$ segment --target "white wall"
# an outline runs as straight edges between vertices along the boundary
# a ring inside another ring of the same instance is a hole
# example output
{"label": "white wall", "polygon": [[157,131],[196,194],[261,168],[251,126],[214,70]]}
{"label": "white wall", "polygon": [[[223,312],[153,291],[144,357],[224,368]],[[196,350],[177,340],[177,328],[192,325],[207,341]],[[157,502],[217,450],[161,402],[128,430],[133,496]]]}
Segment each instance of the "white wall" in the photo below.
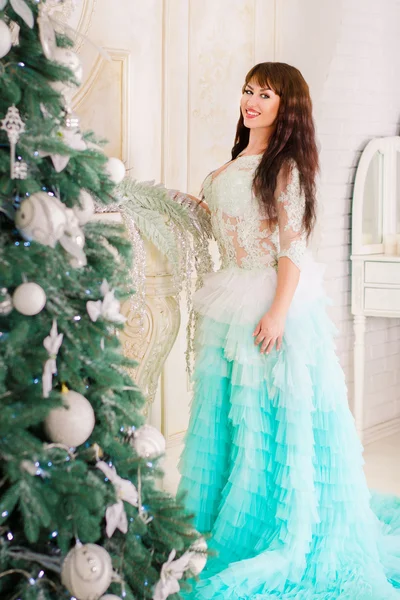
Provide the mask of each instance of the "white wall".
{"label": "white wall", "polygon": [[[327,288],[336,305],[329,311],[339,329],[338,348],[341,363],[345,370],[350,391],[353,383],[352,360],[353,341],[352,320],[350,312],[350,263],[348,259],[350,252],[351,201],[355,169],[361,153],[368,141],[375,137],[399,134],[400,62],[400,4],[394,0],[386,0],[378,5],[374,0],[347,0],[342,3],[340,25],[334,54],[317,109],[318,134],[322,149],[321,154],[322,177],[319,195],[322,203],[321,225],[322,233],[318,256],[320,260],[327,263]],[[396,319],[367,319],[368,329],[366,340],[365,430],[371,431],[377,424],[395,419],[400,416],[400,321]]]}
{"label": "white wall", "polygon": [[[338,353],[352,394],[352,357],[353,335],[350,308],[350,218],[352,186],[356,164],[363,148],[372,137],[398,134],[400,89],[399,41],[400,7],[398,0],[336,0],[155,0],[117,0],[110,12],[108,0],[98,0],[89,34],[96,43],[129,52],[127,87],[128,157],[134,178],[162,180],[166,185],[197,194],[202,180],[209,171],[228,160],[239,112],[240,89],[246,72],[257,62],[276,60],[291,63],[299,68],[310,85],[321,152],[320,217],[315,241],[319,260],[327,264],[326,287],[334,302],[330,313],[340,332],[337,342]],[[368,319],[365,428],[400,416],[400,325],[398,320]],[[187,422],[189,394],[184,366],[185,330],[185,311],[183,306],[182,327],[161,379],[158,399],[165,407],[164,432],[171,443],[181,440]],[[87,62],[93,63],[90,52],[86,46]]]}
{"label": "white wall", "polygon": [[[178,188],[197,195],[202,181],[207,173],[229,159],[239,112],[239,102],[244,75],[257,62],[273,54],[274,0],[166,0],[164,4],[163,103],[163,182],[169,187]],[[165,434],[170,445],[181,441],[187,426],[191,396],[184,364],[184,351],[186,347],[186,329],[187,315],[184,302],[182,302],[182,325],[175,345],[167,360],[160,382],[160,391],[165,412],[163,422]]]}

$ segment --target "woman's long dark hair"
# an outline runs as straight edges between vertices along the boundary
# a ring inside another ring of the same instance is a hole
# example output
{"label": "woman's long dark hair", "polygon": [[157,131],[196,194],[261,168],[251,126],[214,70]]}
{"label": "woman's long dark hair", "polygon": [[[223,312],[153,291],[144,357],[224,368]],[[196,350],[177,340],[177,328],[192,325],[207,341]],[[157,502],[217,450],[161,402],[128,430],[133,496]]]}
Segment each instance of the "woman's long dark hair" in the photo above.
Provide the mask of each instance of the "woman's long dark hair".
{"label": "woman's long dark hair", "polygon": [[[246,76],[242,91],[252,79],[261,87],[269,87],[281,98],[274,132],[268,142],[268,146],[263,155],[254,177],[253,184],[254,192],[266,206],[267,215],[273,226],[277,224],[276,201],[274,195],[278,174],[281,168],[286,171],[289,159],[295,159],[300,175],[300,183],[305,195],[306,203],[303,224],[304,229],[309,237],[314,225],[316,216],[316,193],[315,178],[319,168],[318,152],[315,139],[315,129],[312,114],[312,103],[307,83],[298,69],[285,63],[275,62],[264,62],[254,66]],[[243,114],[240,112],[234,145],[231,152],[233,160],[248,146],[250,131],[244,124]]]}

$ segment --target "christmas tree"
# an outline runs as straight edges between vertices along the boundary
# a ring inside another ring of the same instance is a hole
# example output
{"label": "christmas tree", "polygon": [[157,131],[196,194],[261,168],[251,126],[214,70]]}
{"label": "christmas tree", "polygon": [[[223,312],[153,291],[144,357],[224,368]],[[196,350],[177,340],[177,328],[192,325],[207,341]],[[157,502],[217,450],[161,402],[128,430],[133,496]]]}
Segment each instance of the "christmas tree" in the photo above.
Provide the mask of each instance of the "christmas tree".
{"label": "christmas tree", "polygon": [[182,502],[157,487],[157,477],[163,475],[158,462],[166,442],[160,432],[145,424],[141,412],[145,400],[126,370],[134,364],[123,356],[117,336],[125,318],[120,314],[120,301],[132,294],[130,281],[131,249],[122,226],[93,222],[94,199],[101,204],[114,203],[113,188],[124,176],[124,166],[118,159],[106,157],[91,133],[83,133],[71,108],[72,97],[82,79],[81,63],[66,34],[58,29],[53,13],[62,0],[0,0],[0,443],[0,596],[2,600],[99,599],[179,598],[179,587],[188,587],[184,580],[200,572],[205,561],[205,542],[194,529]]}

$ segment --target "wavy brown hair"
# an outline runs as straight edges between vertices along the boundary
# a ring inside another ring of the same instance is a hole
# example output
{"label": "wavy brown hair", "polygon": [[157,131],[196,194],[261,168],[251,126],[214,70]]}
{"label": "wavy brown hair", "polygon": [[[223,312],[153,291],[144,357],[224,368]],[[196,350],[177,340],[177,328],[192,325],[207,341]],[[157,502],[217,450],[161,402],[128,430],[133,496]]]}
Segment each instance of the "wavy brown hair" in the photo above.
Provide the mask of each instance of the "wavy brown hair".
{"label": "wavy brown hair", "polygon": [[[315,129],[312,114],[312,103],[307,83],[298,69],[285,63],[275,62],[264,62],[256,65],[247,73],[241,93],[252,79],[261,87],[269,87],[281,98],[274,132],[269,141],[253,179],[253,190],[265,205],[267,214],[272,226],[277,224],[276,202],[274,194],[280,169],[284,174],[289,167],[289,160],[294,159],[299,170],[301,187],[304,192],[306,201],[303,223],[304,229],[309,237],[315,223],[316,215],[316,191],[315,178],[319,168],[318,152],[315,139]],[[235,142],[231,152],[233,160],[248,146],[250,131],[244,124],[241,110],[237,126]]]}

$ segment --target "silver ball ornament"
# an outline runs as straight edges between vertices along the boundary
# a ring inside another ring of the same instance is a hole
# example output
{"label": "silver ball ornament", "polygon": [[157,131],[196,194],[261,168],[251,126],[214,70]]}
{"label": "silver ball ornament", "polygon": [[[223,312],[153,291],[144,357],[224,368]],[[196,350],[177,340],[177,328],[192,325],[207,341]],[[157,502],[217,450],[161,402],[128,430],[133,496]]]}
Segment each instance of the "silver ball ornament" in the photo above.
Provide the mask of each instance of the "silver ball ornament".
{"label": "silver ball ornament", "polygon": [[0,59],[7,55],[11,48],[12,44],[12,36],[11,32],[9,28],[3,20],[0,20]]}
{"label": "silver ball ornament", "polygon": [[136,431],[132,439],[132,444],[139,456],[146,458],[150,458],[156,456],[165,452],[166,446],[165,438],[158,429],[150,425],[145,424]]}
{"label": "silver ball ornament", "polygon": [[24,200],[16,212],[15,219],[16,226],[24,239],[33,240],[40,243],[54,248],[59,239],[63,236],[67,225],[67,215],[65,205],[57,198],[42,191],[34,194]]}
{"label": "silver ball ornament", "polygon": [[53,60],[60,63],[64,66],[71,70],[78,84],[82,84],[83,74],[83,69],[81,61],[79,57],[75,52],[68,48],[57,47],[54,52],[54,56]]}
{"label": "silver ball ornament", "polygon": [[92,407],[89,401],[83,395],[71,390],[69,390],[62,395],[64,407],[58,407],[52,410],[47,417],[44,424],[46,433],[52,442],[64,444],[69,447],[77,447],[87,441],[93,431],[95,423],[95,415]]}
{"label": "silver ball ornament", "polygon": [[13,305],[17,311],[26,316],[32,316],[41,312],[46,303],[46,294],[42,287],[33,282],[20,284],[14,291],[12,299]]}
{"label": "silver ball ornament", "polygon": [[125,166],[122,161],[114,157],[110,157],[105,165],[106,171],[110,178],[113,183],[118,184],[124,179],[126,172]]}
{"label": "silver ball ornament", "polygon": [[63,563],[62,568],[61,579],[63,584],[73,596],[80,600],[98,600],[107,590],[111,584],[113,572],[111,558],[107,551],[102,547],[98,545],[89,543],[84,545],[76,545],[67,555]]}
{"label": "silver ball ornament", "polygon": [[[53,60],[63,65],[71,70],[78,85],[82,84],[83,72],[82,64],[78,55],[70,49],[58,47],[53,51]],[[74,83],[66,81],[57,81],[49,83],[52,88],[63,95],[67,104],[69,106],[76,91],[77,87]]]}

